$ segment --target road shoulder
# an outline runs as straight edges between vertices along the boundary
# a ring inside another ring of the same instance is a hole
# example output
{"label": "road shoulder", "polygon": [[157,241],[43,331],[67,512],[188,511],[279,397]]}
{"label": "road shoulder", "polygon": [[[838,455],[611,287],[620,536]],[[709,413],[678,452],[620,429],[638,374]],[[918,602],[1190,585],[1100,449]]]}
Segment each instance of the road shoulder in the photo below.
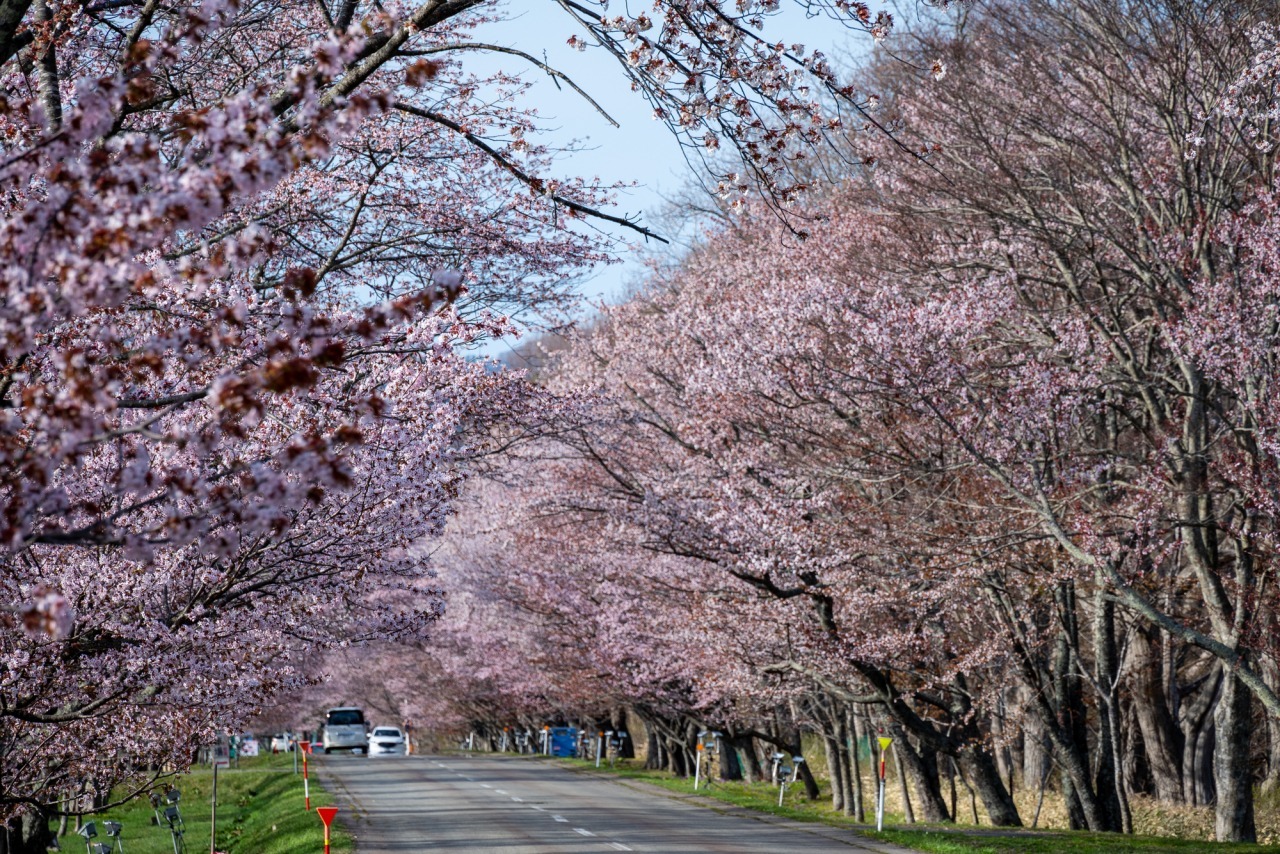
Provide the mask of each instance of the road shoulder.
{"label": "road shoulder", "polygon": [[[613,782],[636,791],[703,808],[722,814],[750,819],[774,826],[823,838],[847,847],[883,854],[919,854],[914,850],[876,839],[854,829],[838,827],[817,822],[808,822],[776,816],[705,796],[674,791],[643,780],[556,764],[554,765],[581,775]],[[544,764],[554,764],[547,760],[531,760]]]}

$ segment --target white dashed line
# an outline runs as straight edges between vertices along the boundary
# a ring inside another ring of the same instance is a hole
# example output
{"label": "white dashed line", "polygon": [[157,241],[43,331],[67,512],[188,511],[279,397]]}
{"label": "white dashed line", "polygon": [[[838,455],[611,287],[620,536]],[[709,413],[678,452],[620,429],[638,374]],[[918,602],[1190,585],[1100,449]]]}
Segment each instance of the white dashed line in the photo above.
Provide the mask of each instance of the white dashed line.
{"label": "white dashed line", "polygon": [[610,845],[614,848],[621,851],[630,851],[634,850],[618,842],[611,842]]}
{"label": "white dashed line", "polygon": [[509,793],[504,790],[502,790],[498,789],[494,791],[499,794],[503,794],[505,795]]}
{"label": "white dashed line", "polygon": [[531,805],[531,808],[538,811],[543,811],[543,812],[547,811],[543,807],[535,805]]}
{"label": "white dashed line", "polygon": [[585,829],[581,828],[573,828],[574,831],[584,836],[589,837],[594,837],[595,834]]}
{"label": "white dashed line", "polygon": [[523,799],[518,797],[512,796],[511,795],[511,799],[513,802],[522,803]]}
{"label": "white dashed line", "polygon": [[557,822],[567,822],[567,819],[559,815],[553,815],[553,819]]}
{"label": "white dashed line", "polygon": [[491,785],[482,783],[481,786],[484,788],[488,789],[492,789],[493,788]]}

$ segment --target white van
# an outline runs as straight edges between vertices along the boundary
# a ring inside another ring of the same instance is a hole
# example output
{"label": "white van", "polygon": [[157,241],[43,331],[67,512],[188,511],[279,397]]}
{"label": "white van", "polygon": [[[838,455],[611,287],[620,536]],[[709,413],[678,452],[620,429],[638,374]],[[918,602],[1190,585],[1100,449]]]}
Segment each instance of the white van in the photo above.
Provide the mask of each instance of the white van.
{"label": "white van", "polygon": [[322,739],[323,753],[328,754],[336,750],[347,750],[366,754],[368,747],[368,740],[366,719],[361,709],[353,707],[330,708],[326,713]]}

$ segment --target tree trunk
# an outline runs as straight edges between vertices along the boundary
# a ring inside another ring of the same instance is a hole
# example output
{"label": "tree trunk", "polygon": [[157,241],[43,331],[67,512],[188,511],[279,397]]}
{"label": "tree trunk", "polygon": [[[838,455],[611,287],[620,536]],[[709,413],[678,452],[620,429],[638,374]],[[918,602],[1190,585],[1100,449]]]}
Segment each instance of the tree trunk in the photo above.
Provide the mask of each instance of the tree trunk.
{"label": "tree trunk", "polygon": [[749,783],[755,783],[765,778],[765,773],[761,767],[754,743],[754,739],[749,735],[741,735],[734,734],[725,737],[722,741],[722,750],[736,752],[736,759],[743,778]]}
{"label": "tree trunk", "polygon": [[1221,842],[1255,842],[1257,837],[1255,824],[1250,756],[1252,728],[1251,702],[1252,694],[1234,673],[1224,673],[1221,696],[1215,714],[1216,746],[1214,753],[1214,766],[1216,793],[1215,818],[1216,839]]}
{"label": "tree trunk", "polygon": [[[1266,773],[1261,785],[1261,792],[1268,797],[1280,790],[1280,718],[1268,714],[1266,718],[1268,738],[1267,765]],[[1275,691],[1280,691],[1280,668],[1268,658],[1262,665],[1264,677]]]}
{"label": "tree trunk", "polygon": [[998,769],[990,754],[975,745],[960,751],[958,760],[981,800],[993,825],[999,827],[1019,827],[1023,826],[1014,801],[1001,780]]}
{"label": "tree trunk", "polygon": [[846,810],[845,795],[846,790],[845,775],[841,758],[837,731],[834,736],[824,733],[823,739],[827,761],[829,778],[831,787],[832,806],[833,810],[842,811]]}
{"label": "tree trunk", "polygon": [[684,745],[672,737],[667,737],[665,741],[665,748],[667,756],[667,770],[675,776],[683,778],[687,776],[687,768],[685,757]]}
{"label": "tree trunk", "polygon": [[1124,725],[1121,730],[1122,740],[1120,758],[1124,790],[1128,794],[1154,794],[1154,786],[1150,772],[1145,760],[1144,745],[1140,729],[1137,723],[1136,703],[1122,701]]}
{"label": "tree trunk", "polygon": [[1214,719],[1210,713],[1217,703],[1222,679],[1222,668],[1215,663],[1209,675],[1201,681],[1195,700],[1188,702],[1180,699],[1180,724],[1183,734],[1183,782],[1184,802],[1194,807],[1214,803],[1214,781],[1210,762],[1214,740]]}
{"label": "tree trunk", "polygon": [[1146,763],[1157,799],[1169,803],[1183,803],[1182,769],[1183,737],[1167,704],[1164,691],[1165,677],[1162,658],[1148,633],[1152,630],[1139,627],[1132,632],[1130,639],[1133,662],[1133,706],[1143,746]]}
{"label": "tree trunk", "polygon": [[857,730],[856,717],[851,710],[845,709],[843,725],[841,733],[841,747],[846,760],[846,772],[845,814],[851,816],[858,822],[865,822],[865,813],[859,752],[860,745]]}
{"label": "tree trunk", "polygon": [[46,815],[35,812],[27,812],[8,821],[5,826],[5,833],[0,834],[0,854],[45,854],[55,840],[49,829],[49,820]]}
{"label": "tree trunk", "polygon": [[1119,829],[1108,822],[1105,811],[1098,802],[1089,769],[1088,736],[1077,652],[1080,646],[1075,588],[1071,581],[1064,581],[1055,590],[1055,602],[1058,607],[1062,629],[1057,633],[1052,662],[1056,720],[1047,724],[1051,727],[1059,763],[1063,771],[1063,791],[1071,829],[1086,829],[1099,831]]}
{"label": "tree trunk", "polygon": [[1099,567],[1094,600],[1095,681],[1098,694],[1097,712],[1099,720],[1097,747],[1097,763],[1094,786],[1103,825],[1092,829],[1110,831],[1131,832],[1131,823],[1128,819],[1118,759],[1119,744],[1118,740],[1119,726],[1118,658],[1115,631],[1115,604],[1107,595],[1108,590],[1103,570]]}
{"label": "tree trunk", "polygon": [[722,737],[720,741],[718,759],[718,769],[719,779],[727,781],[731,780],[736,781],[743,778],[742,768],[739,762],[737,753],[734,749],[730,740],[726,737]]}
{"label": "tree trunk", "polygon": [[1040,717],[1033,706],[1028,710],[1023,729],[1023,752],[1022,775],[1025,787],[1044,779],[1051,767],[1050,750],[1046,746],[1046,735]]}
{"label": "tree trunk", "polygon": [[656,725],[646,722],[647,744],[645,770],[659,770],[665,766],[662,747],[658,735]]}
{"label": "tree trunk", "polygon": [[610,717],[610,724],[615,733],[623,732],[627,733],[627,738],[619,738],[619,745],[616,758],[623,759],[635,759],[634,733],[628,732],[628,715],[625,707],[618,707],[613,710]]}
{"label": "tree trunk", "polygon": [[941,793],[936,752],[923,747],[918,751],[906,736],[901,727],[895,724],[889,729],[895,744],[901,748],[896,751],[895,760],[904,770],[916,794],[916,801],[923,821],[941,823],[951,820]]}
{"label": "tree trunk", "polygon": [[[820,789],[814,777],[807,761],[799,764],[799,777],[804,786],[807,799],[811,801],[816,800],[820,797]],[[802,754],[797,751],[794,755],[798,756]]]}
{"label": "tree trunk", "polygon": [[895,768],[900,788],[905,824],[915,824],[915,818],[907,782],[906,774],[900,757],[905,752],[899,741],[895,740],[892,746]]}

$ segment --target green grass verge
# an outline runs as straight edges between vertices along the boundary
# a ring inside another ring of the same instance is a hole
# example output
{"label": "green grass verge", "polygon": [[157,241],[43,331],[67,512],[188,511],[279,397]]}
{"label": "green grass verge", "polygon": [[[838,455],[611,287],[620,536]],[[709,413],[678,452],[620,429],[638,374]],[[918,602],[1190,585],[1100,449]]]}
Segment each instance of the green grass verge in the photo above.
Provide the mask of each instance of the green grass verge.
{"label": "green grass verge", "polygon": [[[333,799],[312,777],[311,796],[312,811],[305,812],[302,779],[292,773],[292,760],[286,755],[242,759],[238,768],[218,770],[217,849],[234,854],[320,854],[323,850],[323,826],[313,808],[332,804]],[[92,818],[99,822],[99,843],[108,841],[102,834],[102,819],[118,820],[123,826],[121,841],[127,854],[174,854],[168,825],[154,826],[152,809],[146,798],[141,798]],[[212,772],[209,768],[200,768],[170,781],[181,793],[180,810],[186,825],[185,837],[189,854],[208,852],[210,840]],[[353,838],[335,823],[331,840],[333,854],[353,854]],[[70,832],[61,841],[64,852],[83,852],[82,840]]]}
{"label": "green grass verge", "polygon": [[1233,854],[1259,854],[1276,851],[1276,847],[1248,844],[1212,843],[1201,840],[1187,840],[1162,837],[1144,837],[1078,832],[1041,832],[1002,836],[985,835],[992,831],[971,832],[892,829],[878,835],[890,842],[933,854],[1073,854],[1188,854],[1209,850]]}
{"label": "green grass verge", "polygon": [[[829,796],[808,802],[798,784],[789,788],[782,808],[777,805],[778,791],[773,785],[724,782],[701,786],[695,794],[738,806],[795,820],[819,822],[862,830],[870,837],[932,854],[1130,854],[1191,854],[1208,850],[1225,854],[1274,854],[1278,848],[1261,845],[1214,843],[1200,840],[1058,831],[1001,834],[989,827],[909,829],[895,827],[878,834],[869,826],[859,824],[831,808]],[[620,777],[643,780],[674,792],[694,795],[692,779],[674,777],[663,771],[644,770],[633,761],[622,760],[612,769],[602,763],[600,770]],[[594,762],[574,759],[556,760],[575,769],[595,771]],[[901,825],[905,817],[891,812],[886,814],[886,826]]]}

